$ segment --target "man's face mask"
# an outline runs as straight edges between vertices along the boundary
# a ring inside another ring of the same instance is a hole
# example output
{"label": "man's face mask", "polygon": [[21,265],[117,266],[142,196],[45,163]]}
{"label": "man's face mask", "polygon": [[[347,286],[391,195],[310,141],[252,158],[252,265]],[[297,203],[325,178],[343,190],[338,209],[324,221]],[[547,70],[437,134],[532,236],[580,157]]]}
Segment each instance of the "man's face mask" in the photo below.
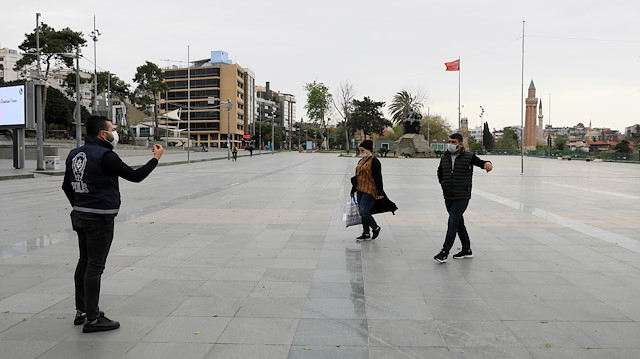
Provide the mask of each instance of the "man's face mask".
{"label": "man's face mask", "polygon": [[458,145],[456,144],[448,143],[447,146],[447,151],[451,153],[455,153],[458,149]]}
{"label": "man's face mask", "polygon": [[115,131],[109,132],[108,133],[112,134],[113,140],[109,141],[113,148],[115,148],[119,140],[119,136],[117,132],[117,131],[113,130]]}

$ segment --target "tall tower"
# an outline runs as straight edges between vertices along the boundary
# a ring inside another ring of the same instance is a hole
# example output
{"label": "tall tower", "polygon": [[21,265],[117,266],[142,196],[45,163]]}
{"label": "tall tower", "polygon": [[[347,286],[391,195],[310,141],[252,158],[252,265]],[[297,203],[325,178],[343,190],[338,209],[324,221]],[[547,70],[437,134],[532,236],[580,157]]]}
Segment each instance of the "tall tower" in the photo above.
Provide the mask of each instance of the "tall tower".
{"label": "tall tower", "polygon": [[542,101],[540,98],[540,101],[538,109],[538,119],[537,138],[537,142],[541,143],[545,143],[543,132],[544,134],[544,127],[542,105]]}
{"label": "tall tower", "polygon": [[524,135],[524,146],[525,150],[535,150],[537,133],[536,119],[537,111],[538,100],[535,96],[536,91],[535,86],[533,80],[532,80],[528,89],[528,96],[525,100],[526,106],[525,122]]}

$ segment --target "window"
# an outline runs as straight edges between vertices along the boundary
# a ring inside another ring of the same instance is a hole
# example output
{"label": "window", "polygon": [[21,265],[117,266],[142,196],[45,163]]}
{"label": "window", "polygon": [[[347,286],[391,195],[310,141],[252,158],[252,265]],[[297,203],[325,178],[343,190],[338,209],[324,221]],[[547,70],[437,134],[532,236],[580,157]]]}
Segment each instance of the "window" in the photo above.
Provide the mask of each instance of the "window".
{"label": "window", "polygon": [[139,133],[140,131],[140,137],[146,137],[150,136],[150,128],[145,127],[141,127]]}

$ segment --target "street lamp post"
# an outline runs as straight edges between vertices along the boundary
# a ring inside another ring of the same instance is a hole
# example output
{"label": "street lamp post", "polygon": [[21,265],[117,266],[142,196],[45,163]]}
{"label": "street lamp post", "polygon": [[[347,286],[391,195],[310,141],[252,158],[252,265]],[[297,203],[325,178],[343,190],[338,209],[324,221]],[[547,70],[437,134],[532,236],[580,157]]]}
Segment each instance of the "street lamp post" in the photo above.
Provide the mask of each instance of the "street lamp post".
{"label": "street lamp post", "polygon": [[76,61],[76,143],[77,147],[81,147],[81,115],[80,92],[80,71],[79,67],[80,49],[79,44],[76,47],[76,57],[75,55]]}
{"label": "street lamp post", "polygon": [[43,150],[44,133],[46,129],[43,122],[44,122],[42,111],[42,86],[40,50],[39,34],[40,30],[39,19],[41,13],[36,13],[36,35],[37,67],[37,80],[35,84],[36,94],[36,118],[37,148],[37,157],[36,170],[44,170],[44,148]]}
{"label": "street lamp post", "polygon": [[97,92],[97,57],[96,44],[98,40],[98,36],[102,34],[96,29],[95,20],[95,14],[94,16],[94,30],[91,32],[94,44],[94,109],[93,114],[97,114],[98,105]]}
{"label": "street lamp post", "polygon": [[228,156],[228,160],[230,160],[231,156],[231,151],[230,147],[231,143],[230,138],[230,112],[233,106],[230,99],[229,99],[226,104],[226,108],[228,113],[227,134],[227,140]]}
{"label": "street lamp post", "polygon": [[430,142],[430,109],[428,106],[427,123],[427,141],[429,146],[431,145]]}
{"label": "street lamp post", "polygon": [[271,138],[271,153],[273,154],[275,150],[274,128],[275,114],[275,109],[273,108],[272,107],[271,114],[272,133]]}

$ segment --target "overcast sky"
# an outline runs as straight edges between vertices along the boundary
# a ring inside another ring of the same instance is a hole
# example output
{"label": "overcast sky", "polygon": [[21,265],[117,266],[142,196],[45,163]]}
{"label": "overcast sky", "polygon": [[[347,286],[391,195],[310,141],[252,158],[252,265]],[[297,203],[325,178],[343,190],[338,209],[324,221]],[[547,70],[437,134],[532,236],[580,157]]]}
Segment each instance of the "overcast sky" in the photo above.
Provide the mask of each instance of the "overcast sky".
{"label": "overcast sky", "polygon": [[[306,117],[304,84],[315,80],[324,83],[335,94],[340,83],[347,81],[355,87],[357,99],[366,96],[390,104],[394,94],[402,90],[420,91],[427,96],[423,112],[439,113],[457,128],[458,72],[445,72],[444,63],[461,57],[461,92],[462,116],[469,118],[470,126],[480,126],[480,105],[485,109],[484,118],[492,129],[521,123],[521,64],[523,20],[525,25],[524,92],[533,79],[543,106],[545,124],[556,126],[573,126],[580,122],[621,130],[640,121],[640,0],[546,0],[529,2],[508,0],[480,1],[331,0],[229,1],[202,0],[180,1],[65,1],[33,0],[12,2],[0,15],[0,47],[16,48],[35,27],[35,12],[41,12],[41,20],[57,30],[67,27],[84,34],[89,44],[83,50],[83,55],[93,62],[93,43],[90,38],[95,13],[97,27],[102,34],[97,44],[97,65],[131,84],[137,66],[149,60],[163,67],[173,64],[162,59],[186,61],[188,44],[191,60],[208,58],[212,50],[225,50],[234,62],[255,72],[258,86],[270,81],[272,89],[295,95],[298,101],[296,118]],[[80,62],[83,69],[93,69],[93,63],[86,60]]]}

